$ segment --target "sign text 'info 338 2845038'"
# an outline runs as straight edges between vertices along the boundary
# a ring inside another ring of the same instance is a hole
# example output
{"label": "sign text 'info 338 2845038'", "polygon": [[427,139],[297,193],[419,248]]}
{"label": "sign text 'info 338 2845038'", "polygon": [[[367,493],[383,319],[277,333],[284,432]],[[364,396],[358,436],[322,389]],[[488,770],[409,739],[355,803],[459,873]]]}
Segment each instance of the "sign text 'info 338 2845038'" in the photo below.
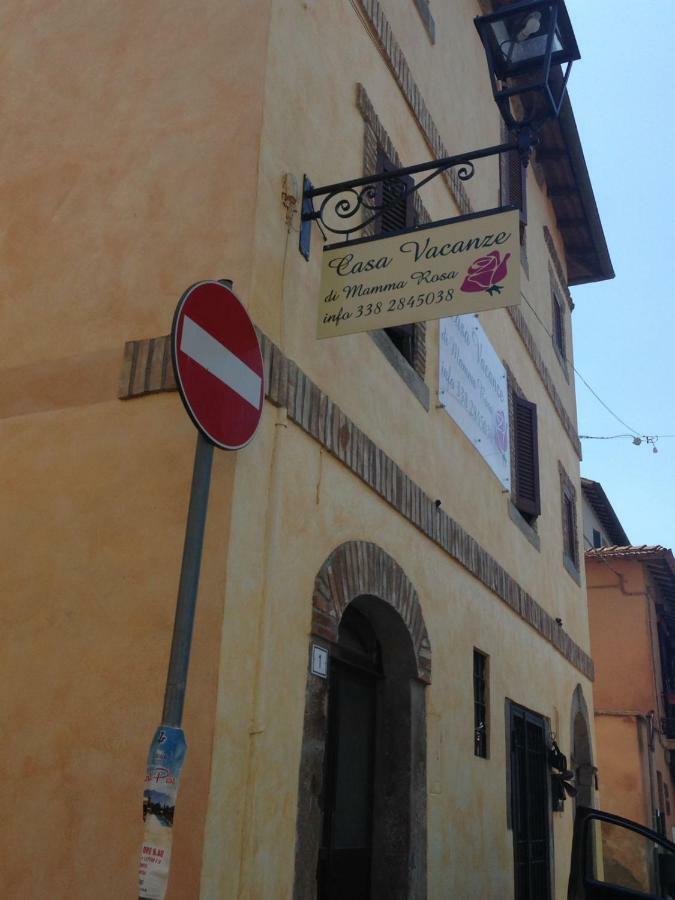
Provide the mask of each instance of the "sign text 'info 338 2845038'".
{"label": "sign text 'info 338 2845038'", "polygon": [[520,302],[519,218],[516,210],[506,210],[488,214],[479,214],[379,238],[370,238],[328,246],[324,249],[317,337],[324,338],[515,305]]}

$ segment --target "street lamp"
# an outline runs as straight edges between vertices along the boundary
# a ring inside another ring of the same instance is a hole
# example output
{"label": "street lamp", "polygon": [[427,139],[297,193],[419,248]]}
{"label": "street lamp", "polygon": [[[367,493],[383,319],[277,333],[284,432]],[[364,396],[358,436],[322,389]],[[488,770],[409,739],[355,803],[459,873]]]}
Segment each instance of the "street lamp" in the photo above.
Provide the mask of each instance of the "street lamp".
{"label": "street lamp", "polygon": [[[564,0],[527,0],[506,5],[501,1],[499,10],[474,20],[486,53],[494,98],[512,135],[507,143],[385,172],[314,188],[308,177],[304,177],[299,247],[302,254],[309,260],[312,222],[316,221],[321,229],[349,239],[379,218],[388,207],[403,203],[415,192],[442,173],[454,168],[457,180],[464,182],[474,177],[476,160],[518,151],[523,168],[527,166],[533,148],[538,142],[538,131],[547,120],[558,118],[572,64],[580,56]],[[383,182],[391,184],[396,181],[401,188],[383,203],[376,186]],[[424,176],[404,187],[400,181],[404,176]]]}
{"label": "street lamp", "polygon": [[564,0],[526,0],[504,6],[497,11],[474,20],[486,53],[494,98],[508,127],[519,132],[524,131],[530,135],[548,119],[558,118],[572,64],[580,55]]}

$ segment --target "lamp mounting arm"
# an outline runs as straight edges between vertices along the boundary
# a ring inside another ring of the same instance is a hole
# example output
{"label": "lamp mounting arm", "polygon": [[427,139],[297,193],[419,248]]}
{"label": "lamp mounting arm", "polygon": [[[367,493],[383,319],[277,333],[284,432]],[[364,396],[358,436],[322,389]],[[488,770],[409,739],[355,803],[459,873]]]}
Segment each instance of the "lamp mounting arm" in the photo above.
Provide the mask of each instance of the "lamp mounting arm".
{"label": "lamp mounting arm", "polygon": [[[314,187],[306,175],[303,184],[300,248],[305,258],[309,259],[311,233],[311,223],[315,220],[321,229],[346,238],[358,233],[383,215],[388,210],[400,204],[442,173],[455,169],[457,178],[462,182],[470,180],[475,174],[474,161],[514,151],[519,153],[523,166],[527,166],[533,148],[539,141],[533,128],[527,126],[517,130],[516,140],[469,152],[320,187]],[[400,186],[393,197],[384,198],[384,191],[378,192],[378,186],[384,182],[395,183]],[[424,177],[405,186],[400,178],[424,174]],[[314,202],[320,200],[317,207]]]}

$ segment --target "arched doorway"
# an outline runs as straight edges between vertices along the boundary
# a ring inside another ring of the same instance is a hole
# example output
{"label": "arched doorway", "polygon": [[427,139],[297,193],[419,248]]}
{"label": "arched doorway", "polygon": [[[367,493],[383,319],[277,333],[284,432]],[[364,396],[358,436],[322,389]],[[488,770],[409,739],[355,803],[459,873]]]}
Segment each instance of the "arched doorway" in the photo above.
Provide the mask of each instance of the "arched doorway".
{"label": "arched doorway", "polygon": [[573,695],[571,714],[571,767],[575,774],[575,782],[577,789],[577,794],[575,798],[575,806],[594,807],[594,792],[595,770],[593,762],[588,711],[581,685],[577,685]]}
{"label": "arched doorway", "polygon": [[425,686],[429,681],[430,663],[429,642],[414,588],[394,560],[373,544],[351,542],[336,549],[318,575],[315,592],[312,645],[319,644],[329,652],[328,679],[308,675],[299,789],[294,897],[304,900],[369,900],[384,897],[393,900],[426,897],[426,739]]}

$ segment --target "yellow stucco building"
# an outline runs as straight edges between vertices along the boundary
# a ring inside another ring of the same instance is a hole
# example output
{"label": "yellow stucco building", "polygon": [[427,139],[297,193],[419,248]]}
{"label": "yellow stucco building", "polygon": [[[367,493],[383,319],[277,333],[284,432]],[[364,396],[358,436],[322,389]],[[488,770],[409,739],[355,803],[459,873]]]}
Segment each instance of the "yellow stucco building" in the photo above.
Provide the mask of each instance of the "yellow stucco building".
{"label": "yellow stucco building", "polygon": [[[444,322],[316,340],[322,237],[314,224],[308,261],[298,250],[303,175],[322,185],[500,143],[501,127],[473,19],[492,5],[469,0],[430,5],[424,0],[288,0],[59,4],[33,0],[5,6],[3,79],[5,107],[2,381],[3,710],[3,897],[11,898],[136,897],[143,780],[148,746],[160,718],[196,435],[176,393],[167,337],[177,300],[191,283],[228,277],[261,333],[267,400],[254,442],[237,454],[216,451],[184,726],[189,748],[176,809],[169,900],[273,900],[337,896],[483,899],[523,896],[524,884],[542,900],[566,897],[573,809],[553,810],[548,749],[553,741],[578,764],[593,764],[592,678],[580,532],[579,439],[576,431],[570,286],[613,276],[570,102],[544,131],[527,172],[527,221],[520,226],[521,305],[470,316],[467,361],[478,338],[494,354],[510,436],[498,478],[469,432],[449,413],[441,382]],[[518,198],[510,160],[477,162],[475,177],[463,182],[453,170],[421,189],[410,214],[417,223],[491,209]]]}

